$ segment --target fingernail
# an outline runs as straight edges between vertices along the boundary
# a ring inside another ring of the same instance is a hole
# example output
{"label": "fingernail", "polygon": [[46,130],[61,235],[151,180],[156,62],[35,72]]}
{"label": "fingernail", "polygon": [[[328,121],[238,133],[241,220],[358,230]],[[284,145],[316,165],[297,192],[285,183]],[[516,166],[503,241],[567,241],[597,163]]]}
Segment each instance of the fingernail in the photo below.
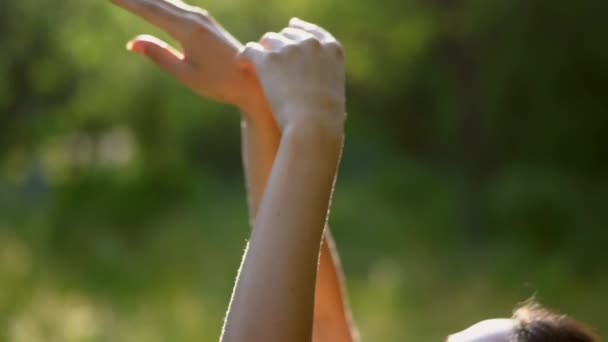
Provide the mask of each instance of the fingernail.
{"label": "fingernail", "polygon": [[137,42],[136,40],[132,40],[127,43],[126,48],[127,50],[140,54],[145,54],[145,44],[137,44]]}

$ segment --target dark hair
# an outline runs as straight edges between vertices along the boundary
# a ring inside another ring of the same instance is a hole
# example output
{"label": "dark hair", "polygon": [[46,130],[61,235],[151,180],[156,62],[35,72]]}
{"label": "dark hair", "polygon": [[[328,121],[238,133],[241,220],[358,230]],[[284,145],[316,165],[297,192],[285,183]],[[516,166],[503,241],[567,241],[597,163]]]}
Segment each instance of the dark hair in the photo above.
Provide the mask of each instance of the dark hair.
{"label": "dark hair", "polygon": [[565,315],[550,311],[534,301],[528,301],[516,310],[513,315],[513,319],[519,324],[514,334],[514,341],[519,342],[599,342],[599,338],[585,325]]}

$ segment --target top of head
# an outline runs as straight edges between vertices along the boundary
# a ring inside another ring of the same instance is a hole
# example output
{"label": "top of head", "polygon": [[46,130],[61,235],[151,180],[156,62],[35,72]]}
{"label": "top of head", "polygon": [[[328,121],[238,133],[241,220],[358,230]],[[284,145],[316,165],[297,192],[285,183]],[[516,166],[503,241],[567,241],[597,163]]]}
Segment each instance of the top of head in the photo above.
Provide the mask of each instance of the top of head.
{"label": "top of head", "polygon": [[529,302],[516,310],[512,318],[508,319],[491,319],[482,321],[458,333],[449,336],[447,342],[595,342],[600,341],[586,326],[566,316],[548,310],[533,302]]}
{"label": "top of head", "polygon": [[514,335],[516,326],[516,321],[512,319],[488,319],[480,322],[458,333],[449,336],[447,342],[510,342],[513,335]]}

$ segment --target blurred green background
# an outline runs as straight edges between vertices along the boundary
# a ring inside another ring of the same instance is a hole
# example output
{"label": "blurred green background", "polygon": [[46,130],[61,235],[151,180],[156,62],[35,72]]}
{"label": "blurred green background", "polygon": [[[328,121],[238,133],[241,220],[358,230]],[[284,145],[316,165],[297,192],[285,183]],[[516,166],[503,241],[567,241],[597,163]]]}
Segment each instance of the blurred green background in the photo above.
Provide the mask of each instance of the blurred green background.
{"label": "blurred green background", "polygon": [[[349,113],[346,144],[330,220],[347,275],[350,301],[364,341],[434,341],[483,318],[508,316],[516,303],[534,295],[542,302],[590,323],[601,335],[608,335],[608,152],[608,30],[606,1],[359,0],[198,1],[242,41],[255,40],[265,31],[280,30],[293,15],[322,24],[343,42],[347,56]],[[124,51],[125,41],[143,32],[168,37],[139,19],[103,0],[0,1],[0,341],[216,341],[249,228],[240,156],[239,117],[236,109],[201,99],[141,57]]]}

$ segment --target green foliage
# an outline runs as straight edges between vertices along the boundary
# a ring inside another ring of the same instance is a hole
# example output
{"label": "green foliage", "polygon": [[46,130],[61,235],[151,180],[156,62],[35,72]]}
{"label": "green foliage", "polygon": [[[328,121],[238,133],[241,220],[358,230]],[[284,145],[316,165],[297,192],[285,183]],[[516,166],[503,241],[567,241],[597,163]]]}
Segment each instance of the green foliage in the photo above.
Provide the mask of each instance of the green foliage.
{"label": "green foliage", "polygon": [[[481,318],[508,315],[514,304],[532,295],[595,326],[600,333],[608,334],[605,311],[608,226],[608,97],[604,94],[608,77],[608,26],[603,23],[608,3],[600,1],[496,2],[466,0],[400,1],[276,0],[263,3],[237,1],[195,2],[208,9],[242,41],[257,39],[264,31],[280,29],[292,15],[321,23],[338,37],[346,49],[349,103],[348,137],[330,221],[343,257],[355,317],[365,341],[441,340],[447,334]],[[199,98],[148,62],[123,50],[124,43],[137,33],[150,32],[170,41],[166,35],[106,1],[48,1],[0,1],[0,341],[216,341],[248,228],[240,159],[238,113],[235,109]]]}

